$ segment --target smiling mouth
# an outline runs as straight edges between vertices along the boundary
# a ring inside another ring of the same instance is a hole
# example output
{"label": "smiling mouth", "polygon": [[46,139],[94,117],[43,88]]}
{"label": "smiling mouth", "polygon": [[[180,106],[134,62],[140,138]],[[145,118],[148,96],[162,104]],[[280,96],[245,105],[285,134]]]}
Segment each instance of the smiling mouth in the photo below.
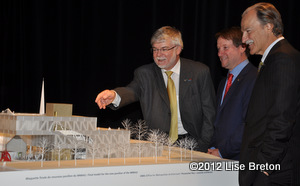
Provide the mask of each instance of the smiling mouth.
{"label": "smiling mouth", "polygon": [[255,42],[252,40],[248,40],[244,43],[249,46],[253,44]]}
{"label": "smiling mouth", "polygon": [[156,57],[157,61],[162,62],[166,60],[166,58],[157,57],[157,59]]}

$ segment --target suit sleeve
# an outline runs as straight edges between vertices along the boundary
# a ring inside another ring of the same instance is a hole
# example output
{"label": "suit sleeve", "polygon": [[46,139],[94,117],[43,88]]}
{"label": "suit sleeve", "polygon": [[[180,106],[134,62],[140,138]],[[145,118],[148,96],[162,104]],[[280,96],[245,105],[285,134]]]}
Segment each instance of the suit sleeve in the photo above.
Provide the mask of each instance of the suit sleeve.
{"label": "suit sleeve", "polygon": [[201,151],[206,152],[211,142],[214,130],[213,127],[213,123],[215,119],[216,108],[215,93],[214,87],[211,78],[210,73],[208,68],[205,68],[203,71],[200,83],[201,83],[201,93],[202,91],[201,97],[203,116],[201,135],[199,140],[198,141],[198,147],[199,145]]}
{"label": "suit sleeve", "polygon": [[140,92],[139,80],[138,75],[138,71],[136,70],[134,74],[134,78],[131,82],[130,84],[129,84],[125,87],[119,87],[114,89],[119,95],[121,97],[121,101],[119,106],[118,107],[114,107],[111,103],[109,106],[111,109],[115,110],[122,107],[134,102],[138,101],[139,100],[138,95]]}

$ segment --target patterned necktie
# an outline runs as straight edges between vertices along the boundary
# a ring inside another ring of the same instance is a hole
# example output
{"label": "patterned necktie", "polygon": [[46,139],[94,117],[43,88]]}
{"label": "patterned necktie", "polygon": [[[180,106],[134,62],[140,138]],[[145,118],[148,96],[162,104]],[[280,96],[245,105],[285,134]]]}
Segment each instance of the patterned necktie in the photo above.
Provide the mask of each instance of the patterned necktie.
{"label": "patterned necktie", "polygon": [[233,75],[234,74],[229,73],[227,82],[225,92],[223,97],[223,101],[232,83]]}
{"label": "patterned necktie", "polygon": [[177,104],[176,91],[174,83],[171,77],[171,76],[173,72],[171,71],[166,71],[166,73],[168,77],[167,89],[170,103],[171,117],[171,122],[169,136],[173,143],[178,139],[178,121]]}

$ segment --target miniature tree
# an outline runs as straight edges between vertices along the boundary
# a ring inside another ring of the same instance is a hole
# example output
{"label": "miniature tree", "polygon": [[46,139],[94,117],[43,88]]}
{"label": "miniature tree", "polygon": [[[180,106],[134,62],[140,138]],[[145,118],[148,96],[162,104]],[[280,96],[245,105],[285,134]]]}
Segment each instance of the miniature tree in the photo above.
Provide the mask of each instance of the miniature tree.
{"label": "miniature tree", "polygon": [[174,145],[174,143],[172,139],[166,135],[166,140],[165,138],[164,145],[166,145],[168,148],[168,157],[170,163],[171,157],[171,151]]}
{"label": "miniature tree", "polygon": [[122,136],[123,139],[122,140],[120,144],[119,143],[119,147],[123,153],[124,165],[126,162],[126,151],[127,151],[129,147],[129,143],[126,141],[125,136]]}
{"label": "miniature tree", "polygon": [[148,129],[148,126],[146,125],[146,121],[142,120],[138,120],[134,127],[132,129],[133,136],[134,134],[138,140],[138,149],[139,163],[141,163],[142,144],[141,141],[147,133]]}
{"label": "miniature tree", "polygon": [[[41,160],[41,155],[40,151],[38,152],[36,152],[32,158],[34,157],[34,160],[37,161]],[[42,163],[41,162],[41,164],[42,164]],[[42,167],[42,166],[41,165],[41,167]]]}
{"label": "miniature tree", "polygon": [[183,151],[184,149],[184,156],[186,160],[187,157],[187,149],[189,148],[188,143],[188,137],[184,137],[186,138],[183,138],[184,144]]}
{"label": "miniature tree", "polygon": [[187,156],[187,151],[189,148],[189,139],[191,138],[188,137],[186,137],[182,139],[182,142],[181,147],[183,151],[184,149],[184,157],[186,160]]}
{"label": "miniature tree", "polygon": [[92,162],[92,166],[94,166],[95,154],[96,156],[97,151],[99,148],[99,144],[97,144],[94,140],[90,145],[89,143],[90,150],[91,148]]}
{"label": "miniature tree", "polygon": [[182,160],[182,156],[183,152],[182,152],[185,146],[185,139],[181,139],[176,142],[178,147],[180,148],[181,158],[181,162]]}
{"label": "miniature tree", "polygon": [[79,150],[78,150],[81,146],[82,148],[82,141],[80,140],[78,140],[74,138],[74,144],[73,142],[74,148],[73,147],[72,151],[74,155],[74,161],[76,167],[77,165],[77,158]]}
{"label": "miniature tree", "polygon": [[197,141],[193,138],[186,137],[188,138],[185,140],[186,146],[190,149],[191,161],[193,158],[193,151],[196,146],[197,146]]}
{"label": "miniature tree", "polygon": [[[112,142],[112,135],[109,135],[109,139],[106,144],[107,148],[107,152],[108,164],[110,163],[110,157]],[[109,130],[111,130],[110,126],[108,129]]]}
{"label": "miniature tree", "polygon": [[62,150],[65,146],[65,144],[61,142],[56,142],[58,143],[54,144],[54,149],[57,150],[58,156],[58,167],[60,167],[61,153]]}
{"label": "miniature tree", "polygon": [[132,123],[130,119],[126,119],[121,122],[121,123],[125,130],[131,131],[132,127]]}
{"label": "miniature tree", "polygon": [[150,130],[149,137],[148,135],[148,140],[154,143],[155,153],[155,161],[157,164],[158,148],[159,144],[163,144],[163,143],[166,138],[167,133],[166,135],[166,133],[162,132],[158,129],[154,129],[156,130]]}
{"label": "miniature tree", "polygon": [[50,142],[47,138],[43,137],[40,139],[38,146],[39,144],[39,148],[41,157],[41,167],[43,167],[44,156],[47,151],[51,150],[50,147],[51,143]]}

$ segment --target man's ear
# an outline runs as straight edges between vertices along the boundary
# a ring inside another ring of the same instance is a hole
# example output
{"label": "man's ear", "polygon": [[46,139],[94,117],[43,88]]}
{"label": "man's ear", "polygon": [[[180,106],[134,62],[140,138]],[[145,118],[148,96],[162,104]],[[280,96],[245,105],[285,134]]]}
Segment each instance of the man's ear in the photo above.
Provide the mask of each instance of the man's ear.
{"label": "man's ear", "polygon": [[270,23],[268,23],[265,25],[265,29],[266,28],[268,32],[273,32],[273,29],[274,25]]}
{"label": "man's ear", "polygon": [[176,54],[179,55],[180,55],[181,52],[183,48],[181,46],[177,46],[176,49]]}
{"label": "man's ear", "polygon": [[241,53],[245,52],[247,48],[247,46],[243,44],[239,46]]}

